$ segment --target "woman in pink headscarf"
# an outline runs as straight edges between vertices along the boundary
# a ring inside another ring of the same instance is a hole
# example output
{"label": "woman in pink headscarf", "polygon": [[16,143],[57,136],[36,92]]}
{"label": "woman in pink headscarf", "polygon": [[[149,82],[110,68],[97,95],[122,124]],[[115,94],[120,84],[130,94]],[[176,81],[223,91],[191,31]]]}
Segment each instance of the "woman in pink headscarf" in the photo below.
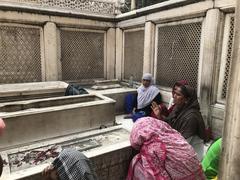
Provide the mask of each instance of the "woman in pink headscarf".
{"label": "woman in pink headscarf", "polygon": [[201,165],[193,148],[186,141],[177,131],[173,129],[166,123],[162,121],[149,117],[145,117],[138,120],[134,125],[131,133],[130,138],[131,145],[134,149],[139,150],[139,154],[136,155],[131,162],[128,173],[127,180],[192,180],[205,180]]}

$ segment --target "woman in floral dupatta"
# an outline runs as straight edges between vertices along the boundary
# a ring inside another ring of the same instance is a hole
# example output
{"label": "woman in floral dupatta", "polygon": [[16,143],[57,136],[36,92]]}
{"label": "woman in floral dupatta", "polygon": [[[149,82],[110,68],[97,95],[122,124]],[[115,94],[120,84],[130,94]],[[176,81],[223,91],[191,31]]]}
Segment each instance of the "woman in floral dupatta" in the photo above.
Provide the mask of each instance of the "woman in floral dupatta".
{"label": "woman in floral dupatta", "polygon": [[128,174],[127,180],[192,180],[205,180],[201,165],[193,148],[186,141],[177,131],[173,129],[166,123],[162,121],[149,117],[145,117],[138,120],[134,125],[130,136],[130,140],[131,144],[134,149],[139,150],[139,154],[136,155],[131,162],[129,169]]}

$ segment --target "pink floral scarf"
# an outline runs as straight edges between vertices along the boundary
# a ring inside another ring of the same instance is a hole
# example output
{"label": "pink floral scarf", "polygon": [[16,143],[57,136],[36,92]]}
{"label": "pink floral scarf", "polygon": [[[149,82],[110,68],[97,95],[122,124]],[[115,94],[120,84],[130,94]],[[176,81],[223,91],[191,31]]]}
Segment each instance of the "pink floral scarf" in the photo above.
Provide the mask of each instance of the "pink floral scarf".
{"label": "pink floral scarf", "polygon": [[201,165],[197,158],[197,155],[194,150],[178,132],[170,127],[167,123],[150,117],[145,117],[140,119],[135,123],[130,136],[130,141],[133,148],[140,151],[132,160],[129,168],[127,180],[192,180],[205,180]]}

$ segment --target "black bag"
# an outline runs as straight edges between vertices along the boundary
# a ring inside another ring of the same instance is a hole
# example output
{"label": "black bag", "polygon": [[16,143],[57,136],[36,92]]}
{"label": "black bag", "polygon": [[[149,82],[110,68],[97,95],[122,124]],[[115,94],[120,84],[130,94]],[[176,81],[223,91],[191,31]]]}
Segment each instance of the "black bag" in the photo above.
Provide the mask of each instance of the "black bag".
{"label": "black bag", "polygon": [[78,95],[85,94],[89,94],[86,90],[79,85],[75,84],[69,84],[65,92],[65,96]]}

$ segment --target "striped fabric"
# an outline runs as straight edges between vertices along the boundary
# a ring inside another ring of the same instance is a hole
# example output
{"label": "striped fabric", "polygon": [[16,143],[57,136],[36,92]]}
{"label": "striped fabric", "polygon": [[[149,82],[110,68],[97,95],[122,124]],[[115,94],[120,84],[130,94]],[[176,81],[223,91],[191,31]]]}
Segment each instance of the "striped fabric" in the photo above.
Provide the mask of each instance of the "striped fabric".
{"label": "striped fabric", "polygon": [[96,180],[97,178],[93,170],[91,163],[87,157],[85,155],[78,151],[74,149],[64,149],[59,155],[52,163],[55,169],[57,169],[58,175],[60,179],[61,180]]}

